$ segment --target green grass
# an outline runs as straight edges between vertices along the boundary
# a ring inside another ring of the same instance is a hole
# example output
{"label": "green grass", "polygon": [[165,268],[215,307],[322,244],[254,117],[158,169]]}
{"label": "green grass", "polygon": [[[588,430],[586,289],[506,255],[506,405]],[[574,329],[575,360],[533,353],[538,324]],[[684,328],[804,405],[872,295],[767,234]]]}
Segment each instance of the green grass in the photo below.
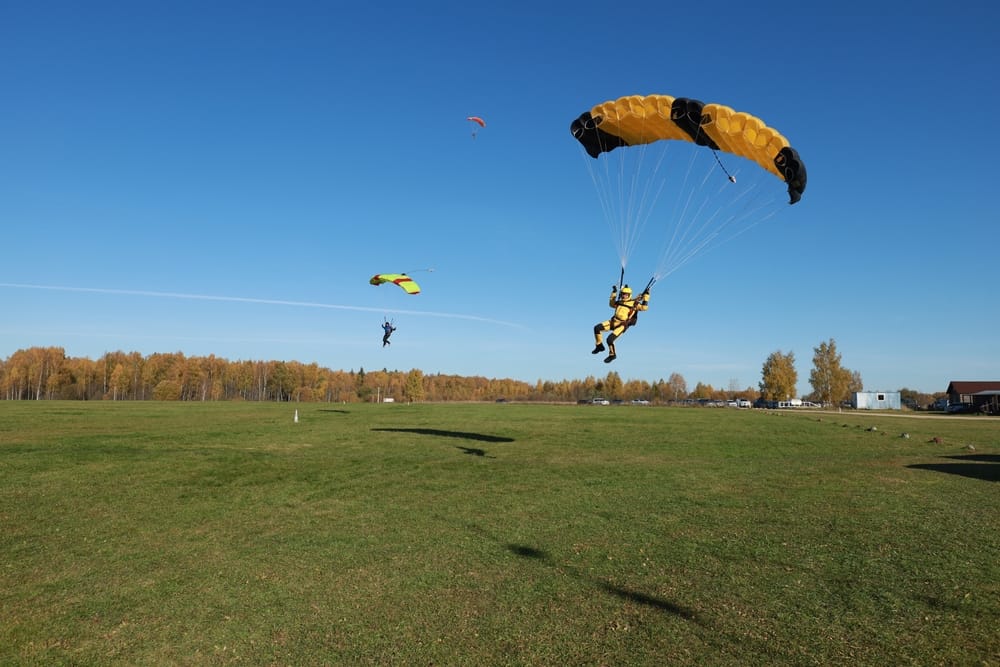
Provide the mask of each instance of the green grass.
{"label": "green grass", "polygon": [[0,402],[0,665],[181,664],[664,665],[1000,664],[1000,421],[976,418],[917,419],[885,414],[783,413],[722,409],[516,405],[388,405]]}

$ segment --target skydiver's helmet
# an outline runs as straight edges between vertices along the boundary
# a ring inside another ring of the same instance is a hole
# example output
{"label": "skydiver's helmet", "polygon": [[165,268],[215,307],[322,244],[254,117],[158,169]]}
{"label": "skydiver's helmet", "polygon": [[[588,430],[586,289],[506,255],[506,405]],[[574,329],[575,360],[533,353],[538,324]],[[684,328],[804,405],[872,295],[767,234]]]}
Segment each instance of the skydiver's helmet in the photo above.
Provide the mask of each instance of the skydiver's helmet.
{"label": "skydiver's helmet", "polygon": [[632,290],[628,285],[624,285],[621,289],[619,293],[619,301],[625,301],[632,299]]}

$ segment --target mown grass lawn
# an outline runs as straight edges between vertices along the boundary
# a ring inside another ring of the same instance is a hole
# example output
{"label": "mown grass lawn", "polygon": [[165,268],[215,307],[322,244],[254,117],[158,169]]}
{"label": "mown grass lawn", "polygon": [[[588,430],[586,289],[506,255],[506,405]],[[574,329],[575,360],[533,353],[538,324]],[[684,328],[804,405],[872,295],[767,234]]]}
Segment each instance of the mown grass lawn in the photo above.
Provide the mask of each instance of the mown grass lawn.
{"label": "mown grass lawn", "polygon": [[887,414],[782,412],[624,406],[255,404],[0,402],[0,664],[180,664],[663,665],[1000,664],[1000,421],[975,418],[916,419]]}

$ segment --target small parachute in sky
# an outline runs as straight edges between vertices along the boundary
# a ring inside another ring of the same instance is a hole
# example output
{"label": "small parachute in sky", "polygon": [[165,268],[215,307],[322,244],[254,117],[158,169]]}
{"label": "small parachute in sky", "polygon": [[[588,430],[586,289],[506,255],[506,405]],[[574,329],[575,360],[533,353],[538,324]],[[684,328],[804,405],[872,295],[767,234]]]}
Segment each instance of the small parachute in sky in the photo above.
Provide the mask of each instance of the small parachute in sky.
{"label": "small parachute in sky", "polygon": [[391,283],[400,287],[410,295],[415,295],[420,293],[420,286],[411,278],[405,274],[388,274],[377,274],[370,279],[370,284],[377,286],[386,283]]}
{"label": "small parachute in sky", "polygon": [[[487,125],[481,117],[475,116],[467,116],[466,120],[479,126],[479,128],[483,128]],[[474,127],[472,133],[472,138],[475,139],[479,129]]]}

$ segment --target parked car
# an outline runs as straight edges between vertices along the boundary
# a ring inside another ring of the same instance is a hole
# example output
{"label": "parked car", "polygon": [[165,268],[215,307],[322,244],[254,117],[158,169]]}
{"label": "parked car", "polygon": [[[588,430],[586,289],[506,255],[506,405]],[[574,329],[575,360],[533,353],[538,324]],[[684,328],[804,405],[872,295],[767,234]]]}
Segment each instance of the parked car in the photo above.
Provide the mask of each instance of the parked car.
{"label": "parked car", "polygon": [[644,399],[634,399],[631,401],[633,405],[649,405],[650,403],[648,400]]}
{"label": "parked car", "polygon": [[598,405],[610,405],[610,401],[605,398],[596,397],[591,400],[591,404]]}
{"label": "parked car", "polygon": [[966,413],[973,412],[973,405],[970,403],[954,403],[948,405],[946,409],[946,413]]}

